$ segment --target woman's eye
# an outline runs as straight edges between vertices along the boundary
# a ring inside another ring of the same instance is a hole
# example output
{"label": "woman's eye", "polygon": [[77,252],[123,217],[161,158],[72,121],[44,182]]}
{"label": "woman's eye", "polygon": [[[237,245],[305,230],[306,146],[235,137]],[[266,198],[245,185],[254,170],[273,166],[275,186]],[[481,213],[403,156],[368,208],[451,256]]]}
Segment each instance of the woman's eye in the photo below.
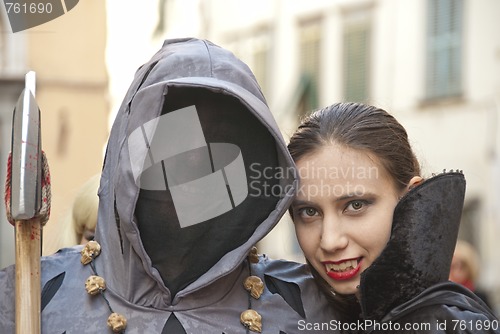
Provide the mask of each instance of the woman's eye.
{"label": "woman's eye", "polygon": [[312,216],[316,215],[317,211],[315,209],[311,208],[306,208],[305,210],[304,208],[304,213],[308,216]]}
{"label": "woman's eye", "polygon": [[350,202],[349,202],[345,210],[344,211],[358,212],[364,209],[365,209],[366,202],[361,200],[355,200]]}
{"label": "woman's eye", "polygon": [[316,216],[318,213],[319,212],[315,209],[310,207],[306,207],[298,210],[300,216],[307,218],[310,217]]}

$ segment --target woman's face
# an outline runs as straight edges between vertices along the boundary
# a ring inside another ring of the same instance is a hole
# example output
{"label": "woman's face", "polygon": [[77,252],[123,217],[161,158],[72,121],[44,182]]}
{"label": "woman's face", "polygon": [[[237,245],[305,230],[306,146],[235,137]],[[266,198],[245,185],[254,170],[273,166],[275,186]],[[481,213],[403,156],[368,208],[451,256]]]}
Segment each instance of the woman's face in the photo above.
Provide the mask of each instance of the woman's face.
{"label": "woman's face", "polygon": [[342,294],[355,294],[360,283],[360,275],[381,253],[389,239],[391,230],[394,209],[401,194],[396,188],[394,183],[377,158],[363,151],[351,149],[334,143],[323,147],[319,150],[300,159],[297,163],[300,179],[300,187],[292,208],[297,237],[305,256],[320,275],[328,282],[335,292]]}

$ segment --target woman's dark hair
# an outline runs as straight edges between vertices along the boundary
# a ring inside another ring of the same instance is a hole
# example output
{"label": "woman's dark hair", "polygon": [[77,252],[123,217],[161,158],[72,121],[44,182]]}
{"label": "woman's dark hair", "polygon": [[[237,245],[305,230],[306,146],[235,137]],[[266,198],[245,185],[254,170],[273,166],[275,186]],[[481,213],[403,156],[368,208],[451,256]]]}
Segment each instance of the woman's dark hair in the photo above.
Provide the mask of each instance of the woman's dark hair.
{"label": "woman's dark hair", "polygon": [[393,180],[398,188],[404,189],[413,176],[420,175],[420,166],[410,146],[406,130],[396,119],[384,110],[372,106],[359,103],[338,103],[314,112],[304,119],[289,141],[288,148],[293,160],[297,161],[304,156],[313,153],[322,147],[334,143],[341,144],[347,147],[368,152],[376,156]]}
{"label": "woman's dark hair", "polygon": [[[414,176],[420,175],[420,166],[410,146],[407,133],[401,124],[386,111],[376,107],[359,103],[338,103],[314,112],[305,118],[290,140],[288,147],[290,153],[295,162],[306,156],[314,153],[323,147],[335,143],[352,149],[364,151],[378,158],[383,167],[392,179],[396,187],[402,190]],[[354,296],[343,296],[338,294],[334,295],[330,286],[313,267],[309,265],[312,273],[321,288],[340,313],[343,321],[356,321],[361,310]]]}

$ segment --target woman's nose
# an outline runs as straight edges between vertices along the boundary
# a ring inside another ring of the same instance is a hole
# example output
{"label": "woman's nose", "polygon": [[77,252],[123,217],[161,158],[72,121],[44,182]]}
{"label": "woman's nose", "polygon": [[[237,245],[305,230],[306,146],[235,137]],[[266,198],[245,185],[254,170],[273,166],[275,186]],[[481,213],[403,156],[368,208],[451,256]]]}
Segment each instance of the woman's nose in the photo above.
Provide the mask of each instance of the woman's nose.
{"label": "woman's nose", "polygon": [[320,242],[320,247],[326,252],[334,252],[338,250],[343,249],[348,246],[348,237],[340,223],[333,218],[329,217],[325,220],[326,216],[323,220],[322,230]]}

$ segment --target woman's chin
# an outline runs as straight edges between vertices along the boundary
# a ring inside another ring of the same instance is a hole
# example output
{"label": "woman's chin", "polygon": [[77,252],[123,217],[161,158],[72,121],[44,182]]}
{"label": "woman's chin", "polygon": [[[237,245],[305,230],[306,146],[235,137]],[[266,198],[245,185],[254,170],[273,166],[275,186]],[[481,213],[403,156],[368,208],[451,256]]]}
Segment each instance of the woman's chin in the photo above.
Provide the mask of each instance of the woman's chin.
{"label": "woman's chin", "polygon": [[359,286],[359,281],[357,282],[345,282],[345,284],[330,284],[330,285],[335,293],[343,295],[350,295],[357,294],[360,290],[356,287]]}

